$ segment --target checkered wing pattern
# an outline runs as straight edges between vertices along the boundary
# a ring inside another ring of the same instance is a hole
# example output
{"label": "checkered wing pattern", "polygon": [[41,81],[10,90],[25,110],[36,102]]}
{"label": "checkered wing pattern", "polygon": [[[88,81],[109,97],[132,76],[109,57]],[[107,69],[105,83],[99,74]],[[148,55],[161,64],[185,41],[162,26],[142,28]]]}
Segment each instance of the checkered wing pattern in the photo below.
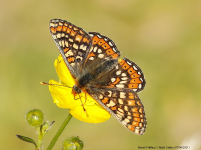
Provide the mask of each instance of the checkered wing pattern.
{"label": "checkered wing pattern", "polygon": [[91,38],[88,33],[87,33],[82,29],[64,20],[58,19],[52,19],[50,22],[50,31],[55,42],[67,66],[74,78],[78,75],[80,67],[82,67],[83,62],[86,58],[88,54],[89,50],[91,46]]}
{"label": "checkered wing pattern", "polygon": [[87,57],[87,62],[91,63],[91,62],[95,60],[99,60],[100,62],[109,60],[117,58],[119,58],[120,54],[120,52],[117,48],[115,44],[112,40],[107,37],[100,34],[96,32],[89,32],[89,34],[92,38],[92,45],[90,49],[89,54]]}
{"label": "checkered wing pattern", "polygon": [[144,76],[140,68],[133,62],[126,58],[125,58],[120,62],[119,62],[115,68],[110,72],[112,72],[110,76],[110,82],[109,80],[107,85],[106,83],[107,86],[121,88],[126,88],[133,89],[133,91],[138,92],[142,90],[145,86],[146,82],[145,81]]}
{"label": "checkered wing pattern", "polygon": [[144,107],[141,101],[137,95],[134,91],[129,89],[109,88],[91,88],[88,92],[93,98],[97,100],[98,103],[102,106],[109,112],[123,125],[128,129],[134,133],[138,135],[142,135],[145,131],[147,122],[145,116]]}
{"label": "checkered wing pattern", "polygon": [[94,79],[96,80],[91,80],[90,84],[88,85],[92,86],[94,85],[98,86],[102,86],[101,83],[102,82],[109,82],[105,80],[108,73],[108,72],[118,64],[118,60],[120,56],[120,52],[117,48],[115,44],[112,40],[107,37],[95,32],[90,32],[89,34],[91,37],[92,44],[87,57],[83,65],[83,67],[86,73],[88,73],[92,71],[93,69]]}
{"label": "checkered wing pattern", "polygon": [[[142,91],[145,86],[146,82],[144,78],[144,76],[140,68],[133,62],[126,58],[125,58],[118,63],[117,61],[113,68],[108,71],[108,70],[105,72],[100,73],[102,74],[97,75],[97,79],[93,84],[97,87],[102,86],[100,87],[115,88],[126,88],[131,89],[136,92]],[[112,65],[110,64],[108,60],[107,62],[109,63],[102,65],[105,69],[106,68]]]}

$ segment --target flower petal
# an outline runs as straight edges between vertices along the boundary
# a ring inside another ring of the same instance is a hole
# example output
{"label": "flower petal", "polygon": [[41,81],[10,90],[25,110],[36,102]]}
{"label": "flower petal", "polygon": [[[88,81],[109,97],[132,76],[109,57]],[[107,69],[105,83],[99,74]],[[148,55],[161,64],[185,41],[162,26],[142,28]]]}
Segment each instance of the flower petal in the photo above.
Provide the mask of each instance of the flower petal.
{"label": "flower petal", "polygon": [[53,98],[54,102],[55,103],[56,103],[58,107],[63,108],[75,109],[76,106],[79,105],[79,101],[75,100],[74,99],[74,95],[72,93],[72,88],[65,87],[65,86],[53,80],[50,80],[49,82],[50,86],[49,84],[49,90]]}
{"label": "flower petal", "polygon": [[109,119],[111,116],[108,112],[99,106],[99,105],[96,104],[91,106],[84,105],[84,107],[86,111],[84,111],[82,105],[80,109],[80,107],[76,107],[76,109],[72,110],[70,110],[70,114],[71,113],[74,118],[75,116],[75,118],[85,122],[92,123],[100,123],[105,121]]}
{"label": "flower petal", "polygon": [[63,83],[66,83],[69,87],[73,87],[75,84],[75,80],[72,76],[70,72],[67,67],[67,66],[63,60],[62,56],[60,54],[57,59],[56,59],[54,63],[54,67],[56,68],[56,71],[60,79],[61,79]]}

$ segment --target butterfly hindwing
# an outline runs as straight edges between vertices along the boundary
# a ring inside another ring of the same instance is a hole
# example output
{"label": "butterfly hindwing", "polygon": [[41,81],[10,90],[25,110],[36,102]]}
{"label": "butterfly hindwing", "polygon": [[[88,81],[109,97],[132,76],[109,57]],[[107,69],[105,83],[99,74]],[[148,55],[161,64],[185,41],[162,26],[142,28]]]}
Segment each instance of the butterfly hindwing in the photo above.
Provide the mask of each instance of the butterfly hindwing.
{"label": "butterfly hindwing", "polygon": [[146,82],[144,78],[144,76],[140,68],[133,62],[126,58],[122,59],[117,65],[111,72],[112,72],[110,76],[110,80],[107,85],[113,87],[122,88],[126,88],[133,89],[133,91],[137,92],[142,91],[145,86]]}
{"label": "butterfly hindwing", "polygon": [[130,89],[110,88],[90,88],[89,90],[88,88],[88,93],[104,108],[112,115],[123,125],[131,131],[136,134],[141,135],[145,132],[146,126],[146,119],[144,109],[144,107],[141,101],[137,95],[134,91]]}

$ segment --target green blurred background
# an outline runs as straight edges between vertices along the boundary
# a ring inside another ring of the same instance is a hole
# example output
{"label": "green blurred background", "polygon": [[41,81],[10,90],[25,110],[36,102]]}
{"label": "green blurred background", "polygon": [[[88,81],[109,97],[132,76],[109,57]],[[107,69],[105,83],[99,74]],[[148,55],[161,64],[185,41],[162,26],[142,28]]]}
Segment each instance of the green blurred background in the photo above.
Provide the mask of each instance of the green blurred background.
{"label": "green blurred background", "polygon": [[121,52],[121,58],[126,57],[132,60],[139,65],[144,72],[147,84],[144,90],[139,95],[144,105],[148,122],[147,130],[143,136],[138,136],[130,132],[126,129],[113,118],[103,123],[97,124],[91,124],[79,121],[73,118],[53,149],[61,149],[62,139],[74,135],[78,135],[84,142],[85,146],[84,150],[133,150],[138,149],[138,146],[191,146],[191,149],[199,149],[201,138],[201,93],[200,89],[201,82],[200,78],[201,72],[201,0],[154,0],[150,1],[146,0],[105,0],[34,0],[0,0],[0,61],[1,75],[0,82],[0,101],[1,99],[0,110],[1,119],[0,128],[1,137],[0,146],[1,149],[18,149],[23,150],[34,149],[33,145],[23,142],[16,138],[16,134],[24,135],[36,139],[35,130],[27,125],[24,117],[27,111],[34,108],[38,108],[43,110],[48,121],[56,121],[51,130],[48,132],[44,141],[44,150],[57,130],[68,114],[68,110],[59,108],[54,103],[47,86],[43,86],[38,83],[42,81],[48,82],[51,79],[58,80],[53,64],[59,53],[49,31],[49,20],[55,18],[60,18],[71,22],[87,31],[95,31],[107,36],[113,40]]}

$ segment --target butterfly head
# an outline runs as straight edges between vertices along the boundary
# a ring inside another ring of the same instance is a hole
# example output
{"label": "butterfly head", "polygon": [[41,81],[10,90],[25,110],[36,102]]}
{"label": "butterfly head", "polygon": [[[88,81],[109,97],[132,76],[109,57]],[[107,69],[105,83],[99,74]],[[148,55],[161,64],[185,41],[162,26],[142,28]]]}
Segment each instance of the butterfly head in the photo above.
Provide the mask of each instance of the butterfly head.
{"label": "butterfly head", "polygon": [[74,95],[79,94],[83,91],[75,84],[73,87],[72,92]]}

